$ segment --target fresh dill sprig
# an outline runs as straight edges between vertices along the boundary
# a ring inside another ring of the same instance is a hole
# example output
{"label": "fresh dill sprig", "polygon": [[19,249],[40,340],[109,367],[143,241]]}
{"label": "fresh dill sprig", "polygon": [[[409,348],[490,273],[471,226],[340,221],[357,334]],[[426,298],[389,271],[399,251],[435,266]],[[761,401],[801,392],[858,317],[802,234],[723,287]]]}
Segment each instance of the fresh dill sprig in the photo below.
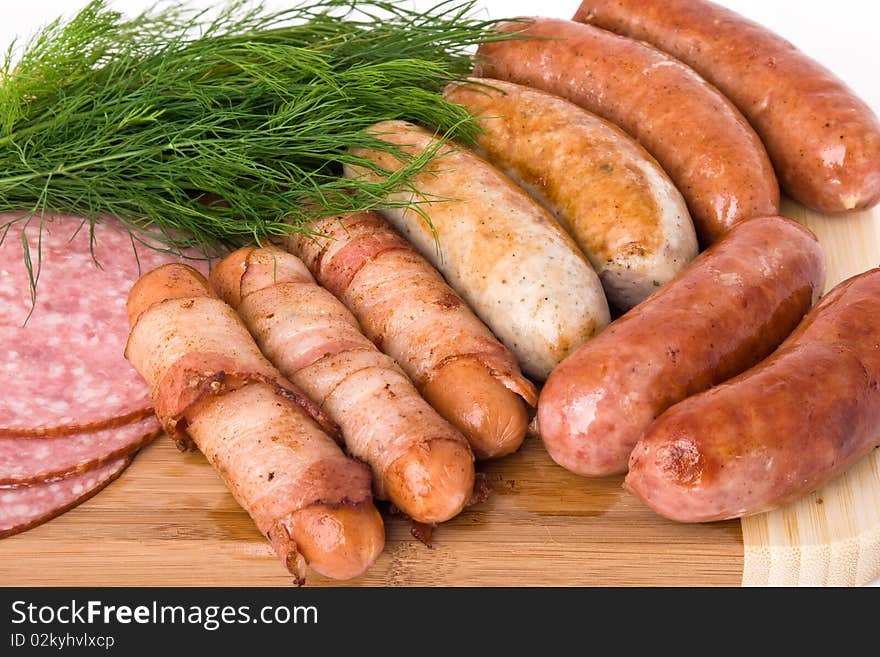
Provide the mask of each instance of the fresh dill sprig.
{"label": "fresh dill sprig", "polygon": [[208,253],[218,244],[236,244],[297,230],[315,216],[376,208],[428,163],[431,153],[415,158],[382,182],[341,180],[339,175],[343,164],[371,165],[349,153],[350,148],[397,149],[364,131],[379,120],[404,119],[428,125],[453,138],[468,141],[476,136],[477,125],[463,108],[444,101],[439,92],[445,84],[469,73],[471,46],[502,37],[491,31],[495,21],[474,18],[474,0],[445,0],[426,12],[414,12],[395,2],[318,0],[274,13],[246,0],[233,1],[218,12],[195,11],[178,4],[164,5],[129,20],[95,0],[71,20],[50,24],[20,49],[10,48],[0,69],[0,211],[60,212],[81,215],[92,223],[107,215],[117,217],[135,234],[157,234],[169,248],[197,247]]}

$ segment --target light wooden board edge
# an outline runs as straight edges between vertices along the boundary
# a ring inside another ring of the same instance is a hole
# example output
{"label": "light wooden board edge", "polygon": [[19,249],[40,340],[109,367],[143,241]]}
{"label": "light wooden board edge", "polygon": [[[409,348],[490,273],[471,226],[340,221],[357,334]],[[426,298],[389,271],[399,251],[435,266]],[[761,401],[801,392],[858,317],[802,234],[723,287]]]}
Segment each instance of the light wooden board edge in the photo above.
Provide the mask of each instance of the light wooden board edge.
{"label": "light wooden board edge", "polygon": [[[880,577],[880,449],[876,449],[843,475],[821,489],[787,507],[742,520],[744,551],[743,586],[850,586],[867,584]],[[830,217],[819,215],[791,202],[785,202],[782,213],[814,229],[825,249],[828,271],[826,290],[849,277],[880,265],[880,209],[842,217]]]}

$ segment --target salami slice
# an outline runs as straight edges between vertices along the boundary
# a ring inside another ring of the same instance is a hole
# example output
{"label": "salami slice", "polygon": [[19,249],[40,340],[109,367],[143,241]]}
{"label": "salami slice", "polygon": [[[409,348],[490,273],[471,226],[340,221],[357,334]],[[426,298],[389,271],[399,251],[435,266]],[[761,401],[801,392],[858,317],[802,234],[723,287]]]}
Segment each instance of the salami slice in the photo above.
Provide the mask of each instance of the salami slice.
{"label": "salami slice", "polygon": [[131,461],[131,456],[110,462],[100,467],[70,478],[48,483],[41,483],[25,486],[0,488],[0,538],[4,538],[30,529],[59,515],[90,498],[115,479]]}
{"label": "salami slice", "polygon": [[0,435],[26,433],[28,428],[45,429],[34,433],[51,433],[61,427],[85,429],[106,419],[124,416],[149,409],[151,404],[148,386],[120,355],[124,350],[126,337],[114,328],[99,332],[85,325],[78,333],[72,333],[64,326],[55,328],[37,323],[24,328],[0,326],[0,376],[4,382],[15,381],[0,400]]}
{"label": "salami slice", "polygon": [[[8,226],[0,246],[0,376],[4,383],[4,393],[0,398],[0,435],[48,435],[95,429],[144,417],[151,406],[148,387],[123,356],[129,328],[125,309],[128,292],[142,273],[178,258],[141,245],[113,219],[92,225],[80,218],[65,216],[33,217]],[[35,303],[32,299],[22,235],[27,237],[32,273],[37,279]],[[0,215],[0,227],[15,218],[10,215]]]}
{"label": "salami slice", "polygon": [[48,481],[75,476],[130,454],[148,443],[161,432],[159,421],[151,415],[142,420],[116,427],[58,437],[0,437],[0,485],[23,484]]}

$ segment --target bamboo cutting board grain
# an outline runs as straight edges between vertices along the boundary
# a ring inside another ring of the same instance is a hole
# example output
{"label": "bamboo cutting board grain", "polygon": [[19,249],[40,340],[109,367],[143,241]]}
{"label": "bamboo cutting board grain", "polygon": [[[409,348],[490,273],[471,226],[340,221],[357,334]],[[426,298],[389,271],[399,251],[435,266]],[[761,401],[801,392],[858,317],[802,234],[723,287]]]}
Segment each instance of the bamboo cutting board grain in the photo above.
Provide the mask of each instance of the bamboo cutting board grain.
{"label": "bamboo cutting board grain", "polygon": [[[436,530],[431,550],[412,538],[405,520],[387,516],[388,547],[373,568],[352,585],[460,585],[483,586],[532,585],[645,585],[858,584],[880,577],[880,454],[877,450],[836,482],[791,507],[752,519],[697,526],[680,525],[659,518],[621,488],[621,479],[591,480],[577,477],[552,464],[536,437],[530,437],[521,452],[497,463],[481,466],[496,492],[490,499]],[[180,454],[166,437],[146,448],[122,477],[90,501],[59,518],[29,532],[0,541],[0,583],[8,585],[289,585],[291,580],[245,513],[239,508],[200,453]],[[830,286],[851,275],[880,264],[880,212],[824,219],[789,203],[785,212],[817,231],[827,254]],[[309,585],[334,584],[311,573]]]}

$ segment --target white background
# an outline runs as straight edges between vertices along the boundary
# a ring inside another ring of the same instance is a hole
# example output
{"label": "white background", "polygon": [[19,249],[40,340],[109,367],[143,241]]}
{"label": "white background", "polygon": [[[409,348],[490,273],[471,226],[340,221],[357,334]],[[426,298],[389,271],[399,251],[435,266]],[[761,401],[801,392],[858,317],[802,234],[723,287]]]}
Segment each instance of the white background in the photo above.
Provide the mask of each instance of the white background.
{"label": "white background", "polygon": [[[715,0],[778,32],[835,72],[856,90],[876,111],[880,112],[880,53],[877,43],[880,38],[880,2],[875,0]],[[27,36],[58,15],[69,15],[85,4],[87,0],[0,0],[0,47],[4,51],[15,36]],[[578,6],[580,0],[478,0],[478,4],[489,17],[500,18],[521,15],[539,15],[570,18]],[[153,4],[155,0],[110,0],[112,7],[124,12],[139,13]],[[267,6],[280,8],[292,5],[297,0],[267,0]],[[436,0],[412,0],[413,5],[422,8],[434,5]],[[221,4],[206,0],[190,0],[190,4],[203,7]]]}
{"label": "white background", "polygon": [[[875,0],[716,0],[779,33],[840,76],[880,114],[880,2]],[[88,0],[0,0],[0,52],[4,52],[15,37],[25,38],[58,15],[71,15]],[[483,15],[494,18],[530,15],[570,18],[578,6],[580,0],[477,0]],[[111,5],[120,11],[135,14],[154,4],[154,0],[111,0]],[[293,5],[297,0],[266,0],[266,6],[279,8]],[[419,9],[433,6],[437,0],[413,0],[412,4]],[[221,4],[205,0],[190,0],[190,5],[205,7]]]}

